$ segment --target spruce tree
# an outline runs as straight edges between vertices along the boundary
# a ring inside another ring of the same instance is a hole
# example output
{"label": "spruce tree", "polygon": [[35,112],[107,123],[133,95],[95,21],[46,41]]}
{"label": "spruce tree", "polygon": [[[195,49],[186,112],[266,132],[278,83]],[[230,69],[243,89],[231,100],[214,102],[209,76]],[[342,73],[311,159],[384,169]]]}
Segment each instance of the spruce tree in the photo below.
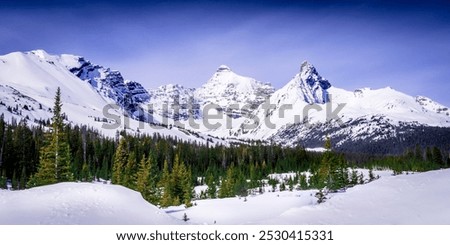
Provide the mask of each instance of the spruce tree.
{"label": "spruce tree", "polygon": [[214,177],[212,174],[213,173],[209,173],[206,178],[206,185],[208,186],[207,189],[207,194],[209,198],[213,199],[217,197],[217,188]]}
{"label": "spruce tree", "polygon": [[159,204],[159,194],[158,189],[156,183],[157,173],[155,168],[156,164],[154,162],[151,153],[147,159],[145,156],[140,160],[139,169],[137,173],[136,188],[142,195],[144,199],[155,205]]}
{"label": "spruce tree", "polygon": [[87,182],[91,182],[93,179],[93,177],[89,168],[89,166],[85,161],[82,166],[81,175],[81,181]]}
{"label": "spruce tree", "polygon": [[[183,202],[187,208],[192,206],[191,200],[193,195],[193,193],[192,178],[191,169],[187,167],[184,167],[183,174],[181,177],[182,177],[181,182],[183,190]],[[184,164],[183,162],[183,166],[185,166]]]}
{"label": "spruce tree", "polygon": [[444,163],[442,158],[442,154],[439,148],[435,146],[434,146],[432,150],[432,155],[433,163],[435,164],[439,167],[444,167]]}
{"label": "spruce tree", "polygon": [[234,195],[235,175],[234,170],[234,166],[232,165],[229,167],[228,167],[225,178],[222,179],[219,191],[219,198],[233,197]]}
{"label": "spruce tree", "polygon": [[123,179],[122,183],[123,181],[122,185],[131,189],[135,189],[136,187],[136,170],[135,170],[137,165],[136,160],[136,156],[134,152],[131,152],[128,157],[128,159],[126,163],[125,170],[122,179]]}
{"label": "spruce tree", "polygon": [[308,189],[308,185],[307,176],[305,174],[301,174],[299,180],[300,184],[300,188],[303,190],[304,190]]}
{"label": "spruce tree", "polygon": [[137,173],[136,180],[136,190],[141,193],[143,197],[147,200],[148,191],[148,187],[150,172],[149,162],[147,160],[145,156],[143,156],[139,164],[139,169]]}
{"label": "spruce tree", "polygon": [[124,169],[127,163],[128,159],[128,144],[126,138],[127,137],[124,137],[120,139],[120,140],[114,156],[114,160],[112,178],[112,183],[120,185],[123,184],[124,180],[124,173],[125,169]]}
{"label": "spruce tree", "polygon": [[64,126],[62,112],[61,92],[59,86],[57,89],[53,110],[52,127],[51,133],[47,133],[47,145],[43,146],[40,151],[40,160],[38,172],[34,176],[29,183],[30,186],[36,186],[57,183],[57,182],[72,181],[73,179],[73,175],[71,171],[70,163],[71,161],[70,150],[64,130]]}
{"label": "spruce tree", "polygon": [[150,173],[148,181],[148,201],[154,204],[158,204],[160,200],[160,190],[157,185],[159,176],[159,171],[155,157],[152,151],[151,151],[148,158],[147,159],[147,165],[149,168],[149,173]]}
{"label": "spruce tree", "polygon": [[161,207],[167,207],[171,205],[172,203],[171,188],[170,173],[168,164],[167,160],[164,160],[163,170],[161,180],[160,179],[159,185],[162,189],[163,190],[161,199],[160,203]]}

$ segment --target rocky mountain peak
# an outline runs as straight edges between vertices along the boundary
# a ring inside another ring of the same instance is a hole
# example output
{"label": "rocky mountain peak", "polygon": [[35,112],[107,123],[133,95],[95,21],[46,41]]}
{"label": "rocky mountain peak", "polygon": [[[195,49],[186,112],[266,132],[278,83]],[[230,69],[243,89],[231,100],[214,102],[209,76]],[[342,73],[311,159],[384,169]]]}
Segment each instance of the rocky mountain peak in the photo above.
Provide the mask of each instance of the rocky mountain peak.
{"label": "rocky mountain peak", "polygon": [[220,65],[217,70],[216,72],[230,72],[231,70],[228,66],[224,65]]}

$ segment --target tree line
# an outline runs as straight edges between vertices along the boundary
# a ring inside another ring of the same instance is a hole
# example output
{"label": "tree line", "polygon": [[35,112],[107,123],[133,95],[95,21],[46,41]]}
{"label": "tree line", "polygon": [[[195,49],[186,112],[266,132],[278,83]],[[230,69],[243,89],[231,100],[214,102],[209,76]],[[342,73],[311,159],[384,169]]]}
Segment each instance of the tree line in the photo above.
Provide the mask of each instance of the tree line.
{"label": "tree line", "polygon": [[[405,171],[425,171],[449,166],[450,160],[438,147],[417,147],[397,156],[370,156],[361,161],[361,157],[335,152],[332,148],[332,139],[327,139],[325,147],[326,151],[322,153],[310,152],[299,146],[293,147],[283,147],[279,145],[254,142],[248,144],[214,145],[209,142],[202,144],[184,141],[175,137],[161,135],[157,133],[152,135],[140,134],[128,134],[124,131],[116,133],[116,137],[105,137],[96,130],[83,126],[74,126],[65,124],[60,97],[61,93],[58,89],[53,110],[53,117],[48,129],[42,125],[31,126],[25,121],[5,123],[4,116],[0,116],[0,188],[5,188],[9,179],[13,189],[20,189],[66,181],[79,181],[110,180],[114,183],[139,191],[146,200],[163,207],[184,204],[189,207],[194,196],[193,189],[195,185],[204,184],[208,187],[201,198],[221,198],[239,195],[244,196],[255,190],[263,191],[265,186],[270,185],[281,190],[297,188],[304,189],[321,189],[326,188],[334,191],[365,182],[363,178],[351,168],[357,165],[370,168],[380,167],[393,169],[396,174]],[[289,173],[298,173],[293,177],[282,182],[267,177],[272,173]]]}

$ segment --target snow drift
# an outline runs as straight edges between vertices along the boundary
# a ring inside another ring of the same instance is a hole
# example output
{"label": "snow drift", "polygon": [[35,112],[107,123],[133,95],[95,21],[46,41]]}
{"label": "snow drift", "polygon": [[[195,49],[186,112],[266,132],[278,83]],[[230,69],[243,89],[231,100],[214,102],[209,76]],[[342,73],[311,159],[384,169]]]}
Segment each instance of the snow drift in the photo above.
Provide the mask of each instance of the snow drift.
{"label": "snow drift", "polygon": [[120,225],[131,224],[135,225],[176,224],[181,224],[182,222],[175,219],[164,213],[154,206],[145,201],[139,193],[121,186],[105,184],[81,183],[60,183],[58,184],[34,188],[20,191],[14,191],[0,190],[0,225],[21,224],[33,225],[38,224],[58,225],[65,224],[106,224],[111,225],[115,224]]}

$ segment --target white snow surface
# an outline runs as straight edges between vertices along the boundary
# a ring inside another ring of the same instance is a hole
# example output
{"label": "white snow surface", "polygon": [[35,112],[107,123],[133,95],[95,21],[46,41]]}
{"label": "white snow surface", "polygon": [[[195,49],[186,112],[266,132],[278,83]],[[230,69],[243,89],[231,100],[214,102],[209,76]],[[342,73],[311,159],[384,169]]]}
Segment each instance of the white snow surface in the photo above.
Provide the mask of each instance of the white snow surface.
{"label": "white snow surface", "polygon": [[58,184],[17,191],[0,190],[0,225],[22,224],[31,225],[41,224],[50,225],[74,224],[105,225],[117,224],[118,225],[137,224],[146,225],[165,224],[169,225],[178,224],[182,224],[182,221],[174,219],[153,205],[147,202],[142,198],[141,194],[124,187],[115,185],[94,183],[60,183]]}
{"label": "white snow surface", "polygon": [[[8,121],[28,118],[30,124],[51,118],[55,92],[58,86],[62,91],[63,110],[68,116],[67,123],[89,126],[99,130],[105,135],[114,137],[117,131],[126,127],[130,134],[139,133],[170,135],[182,140],[206,143],[207,139],[213,144],[226,144],[232,140],[270,140],[285,145],[296,144],[312,132],[323,130],[319,127],[335,126],[338,117],[347,127],[337,127],[330,137],[346,136],[340,142],[336,142],[337,147],[348,140],[364,140],[371,137],[375,140],[397,136],[396,126],[404,124],[450,127],[450,109],[426,97],[408,95],[388,87],[379,89],[363,88],[349,91],[332,86],[311,63],[303,62],[298,73],[284,86],[276,91],[270,84],[237,74],[229,67],[222,64],[207,82],[199,88],[188,88],[178,85],[167,85],[147,91],[139,83],[125,80],[120,72],[94,64],[80,56],[70,55],[50,55],[41,49],[28,52],[16,52],[0,56],[0,111]],[[178,127],[156,128],[129,118],[130,117]],[[121,124],[108,130],[104,125],[113,125],[117,121]],[[292,131],[291,125],[298,126],[298,131]],[[303,122],[308,122],[316,127],[307,127]],[[104,114],[105,109],[116,118]],[[266,98],[273,107],[267,108]],[[323,124],[332,119],[330,126]],[[327,112],[337,111],[336,115]],[[209,108],[214,103],[217,107]]]}
{"label": "white snow surface", "polygon": [[[365,185],[359,185],[349,189],[345,192],[329,194],[325,203],[317,204],[314,195],[317,191],[311,190],[299,191],[267,192],[263,194],[247,197],[245,202],[243,197],[239,198],[213,199],[196,201],[197,205],[187,209],[180,207],[172,207],[167,210],[170,214],[180,219],[186,213],[192,224],[279,224],[286,225],[317,224],[337,225],[345,224],[450,224],[450,169],[404,175],[388,176],[386,171],[380,172],[381,178]],[[378,170],[373,172],[378,175]]]}
{"label": "white snow surface", "polygon": [[[209,139],[213,142],[225,143],[205,135],[195,135],[178,128],[169,129],[164,127],[157,127],[133,119],[124,115],[122,110],[112,106],[116,103],[113,99],[123,92],[119,89],[112,94],[111,89],[106,89],[101,83],[102,77],[96,78],[95,83],[89,79],[83,80],[71,73],[69,68],[80,66],[79,61],[82,57],[70,55],[51,55],[42,50],[36,50],[28,52],[16,52],[0,56],[0,114],[4,114],[5,120],[10,121],[14,118],[18,121],[25,118],[29,118],[29,125],[35,123],[34,120],[46,120],[52,117],[51,107],[53,107],[56,90],[59,86],[61,90],[62,111],[69,117],[66,122],[75,125],[85,125],[98,130],[106,136],[114,137],[117,131],[126,127],[128,132],[133,134],[137,132],[151,134],[158,133],[162,135],[176,137],[181,140],[204,143]],[[139,96],[140,87],[136,85],[134,90],[132,96]],[[118,87],[133,83],[126,80],[124,84],[118,83]],[[10,112],[8,107],[18,110]],[[136,98],[138,102],[146,98]],[[119,120],[114,120],[111,115]],[[107,69],[111,73],[115,73]]]}

